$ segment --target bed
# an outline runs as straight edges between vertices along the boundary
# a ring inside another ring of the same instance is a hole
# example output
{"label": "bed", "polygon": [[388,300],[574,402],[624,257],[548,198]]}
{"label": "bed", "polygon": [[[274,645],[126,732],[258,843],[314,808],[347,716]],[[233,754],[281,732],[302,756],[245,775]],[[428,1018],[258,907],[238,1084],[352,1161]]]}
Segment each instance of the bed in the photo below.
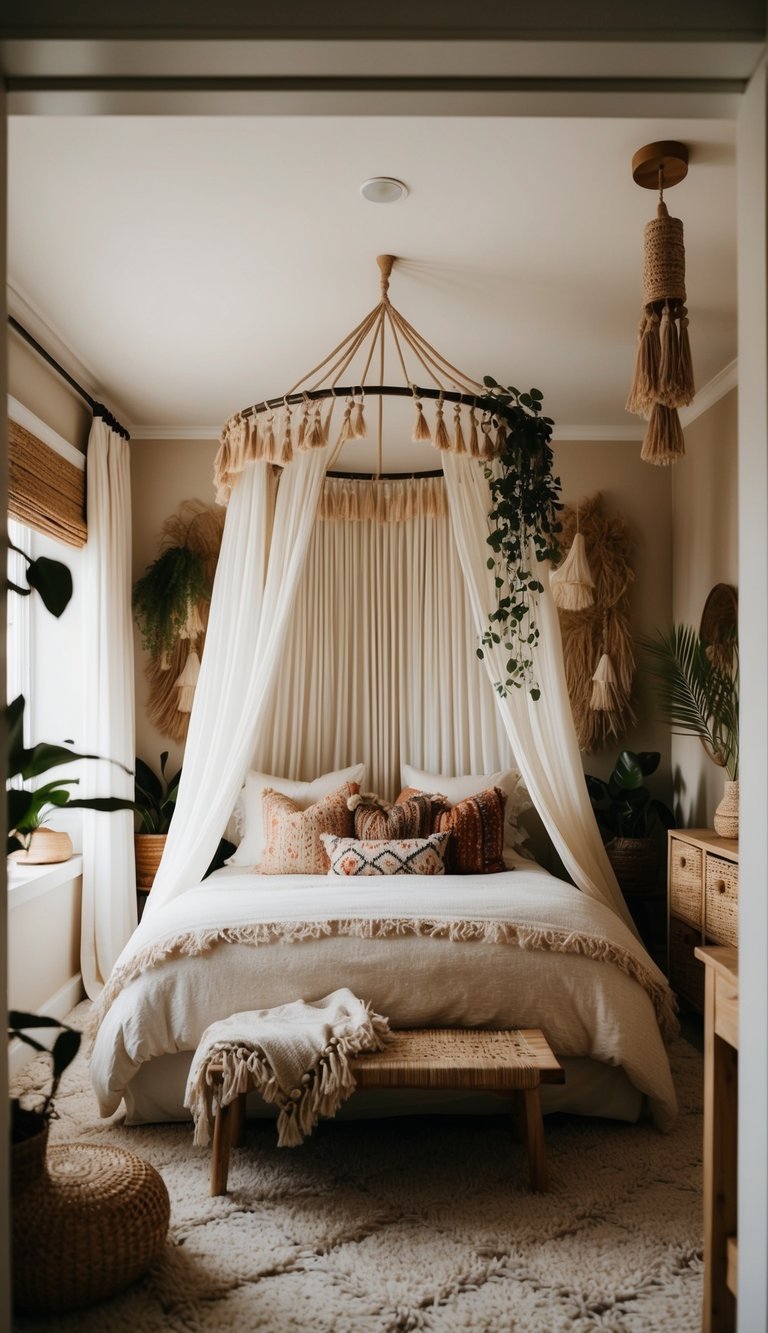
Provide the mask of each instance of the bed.
{"label": "bed", "polygon": [[[398,1027],[424,1026],[541,1027],[566,1070],[566,1085],[546,1089],[545,1109],[636,1120],[646,1109],[661,1130],[669,1130],[678,1112],[665,1044],[677,1031],[673,1001],[663,976],[617,914],[518,855],[504,872],[492,875],[382,876],[367,879],[303,875],[262,876],[229,866],[145,917],[122,954],[96,1007],[97,1030],[91,1060],[92,1079],[102,1116],[112,1115],[124,1104],[128,1124],[189,1118],[181,1103],[192,1054],[207,1025],[234,1012],[322,996],[341,985],[348,986]],[[411,1094],[358,1094],[344,1110],[357,1115],[421,1109]],[[429,1110],[489,1109],[457,1097],[426,1094]],[[253,1104],[248,1114],[267,1110]]]}

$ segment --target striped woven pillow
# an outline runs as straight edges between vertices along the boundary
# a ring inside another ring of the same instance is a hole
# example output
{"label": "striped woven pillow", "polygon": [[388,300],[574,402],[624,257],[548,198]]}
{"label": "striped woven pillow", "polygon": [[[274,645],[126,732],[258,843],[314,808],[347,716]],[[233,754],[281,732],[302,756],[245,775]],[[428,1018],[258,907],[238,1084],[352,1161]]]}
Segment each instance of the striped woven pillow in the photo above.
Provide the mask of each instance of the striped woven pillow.
{"label": "striped woven pillow", "polygon": [[376,840],[422,838],[432,833],[432,802],[430,796],[424,793],[415,793],[407,799],[393,805],[373,793],[360,793],[349,798],[348,805],[354,816],[354,834],[357,839]]}
{"label": "striped woven pillow", "polygon": [[[447,860],[447,872],[458,874],[480,874],[501,872],[506,868],[503,859],[506,794],[501,788],[494,787],[451,805],[444,796],[432,795],[432,828],[434,832],[450,832],[452,836]],[[400,794],[398,801],[413,799],[416,794],[414,789],[406,788]]]}

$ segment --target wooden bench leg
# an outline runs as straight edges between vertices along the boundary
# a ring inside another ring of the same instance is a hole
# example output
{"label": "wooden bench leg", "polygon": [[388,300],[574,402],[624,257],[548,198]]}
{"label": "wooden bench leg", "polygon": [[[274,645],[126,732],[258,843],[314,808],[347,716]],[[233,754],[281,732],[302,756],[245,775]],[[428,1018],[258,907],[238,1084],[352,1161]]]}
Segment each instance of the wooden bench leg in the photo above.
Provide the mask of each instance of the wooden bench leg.
{"label": "wooden bench leg", "polygon": [[232,1105],[228,1105],[219,1107],[214,1119],[214,1126],[211,1165],[210,1196],[218,1196],[226,1194],[227,1186],[231,1139]]}
{"label": "wooden bench leg", "polygon": [[231,1148],[242,1146],[244,1138],[246,1105],[246,1094],[240,1094],[231,1105],[231,1118],[230,1141]]}
{"label": "wooden bench leg", "polygon": [[540,1090],[537,1088],[522,1090],[525,1131],[529,1165],[530,1184],[533,1191],[546,1191],[548,1187],[548,1175],[540,1094]]}

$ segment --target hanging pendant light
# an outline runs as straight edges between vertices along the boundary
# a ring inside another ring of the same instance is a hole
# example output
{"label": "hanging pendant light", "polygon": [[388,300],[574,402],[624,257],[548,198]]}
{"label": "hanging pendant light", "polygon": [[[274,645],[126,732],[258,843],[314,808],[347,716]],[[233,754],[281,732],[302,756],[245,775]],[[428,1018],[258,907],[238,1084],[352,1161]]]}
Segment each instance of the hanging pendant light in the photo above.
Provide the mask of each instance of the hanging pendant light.
{"label": "hanging pendant light", "polygon": [[602,653],[595,672],[592,678],[593,684],[590,706],[592,710],[613,712],[616,708],[616,677],[614,668],[608,653]]}
{"label": "hanging pendant light", "polygon": [[640,187],[660,190],[657,216],[646,225],[644,239],[643,311],[640,322],[634,375],[625,410],[649,418],[641,453],[642,460],[661,466],[673,463],[685,453],[684,440],[677,409],[692,402],[695,392],[688,328],[685,279],[685,255],[682,220],[670,216],[663,198],[664,189],[675,185],[685,177],[688,167],[688,151],[685,145],[670,140],[644,146],[633,157],[633,178]]}
{"label": "hanging pendant light", "polygon": [[583,534],[579,530],[579,512],[577,508],[576,530],[571,547],[563,562],[550,576],[550,584],[553,598],[559,609],[570,611],[580,611],[592,606],[594,602],[594,582],[589,565]]}

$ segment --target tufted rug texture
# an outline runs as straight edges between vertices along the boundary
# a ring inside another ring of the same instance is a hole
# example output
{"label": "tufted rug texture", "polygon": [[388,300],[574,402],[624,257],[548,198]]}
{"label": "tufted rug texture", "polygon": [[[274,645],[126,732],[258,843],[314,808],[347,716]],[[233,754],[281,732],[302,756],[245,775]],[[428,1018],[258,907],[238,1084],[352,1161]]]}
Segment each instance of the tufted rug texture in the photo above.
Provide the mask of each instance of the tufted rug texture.
{"label": "tufted rug texture", "polygon": [[[171,1233],[164,1257],[144,1279],[103,1306],[52,1319],[17,1318],[18,1330],[57,1329],[83,1333],[134,1333],[269,1330],[275,1333],[403,1333],[407,1330],[486,1333],[588,1333],[688,1333],[699,1325],[702,1277],[701,1168],[702,1058],[691,1045],[678,1040],[672,1057],[682,1114],[671,1134],[663,1137],[653,1127],[562,1116],[545,1119],[551,1181],[548,1194],[529,1194],[524,1149],[512,1140],[505,1117],[417,1118],[321,1124],[301,1149],[277,1149],[273,1122],[249,1124],[245,1146],[232,1153],[228,1197],[208,1196],[209,1152],[193,1148],[191,1124],[124,1129],[119,1120],[99,1122],[82,1054],[63,1077],[52,1141],[116,1142],[150,1161],[161,1172],[171,1196]],[[39,1086],[45,1076],[41,1057],[24,1069],[14,1088]],[[79,1005],[72,1022],[81,1027],[88,1009]]]}

